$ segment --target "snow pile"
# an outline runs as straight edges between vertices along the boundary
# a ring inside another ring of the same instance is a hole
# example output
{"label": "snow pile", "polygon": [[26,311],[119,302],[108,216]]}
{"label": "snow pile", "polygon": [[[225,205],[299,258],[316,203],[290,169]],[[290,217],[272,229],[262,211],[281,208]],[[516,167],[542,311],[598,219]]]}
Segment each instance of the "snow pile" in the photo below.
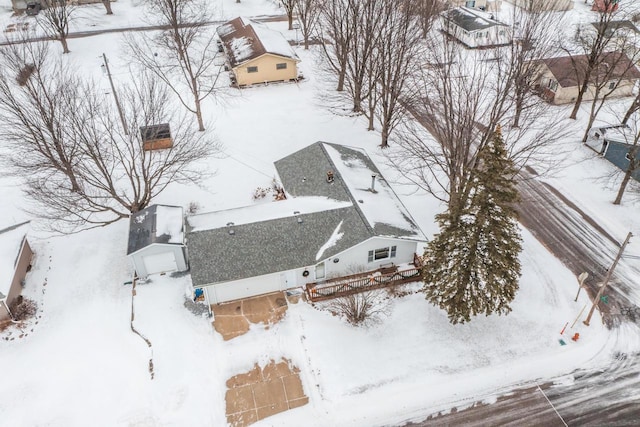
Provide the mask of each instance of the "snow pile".
{"label": "snow pile", "polygon": [[253,52],[253,47],[249,38],[245,37],[239,37],[233,38],[230,42],[230,47],[232,55],[236,62],[240,63],[251,56]]}
{"label": "snow pile", "polygon": [[184,243],[183,220],[183,212],[181,207],[158,205],[156,208],[156,237],[168,235],[169,237],[168,243]]}
{"label": "snow pile", "polygon": [[323,197],[299,197],[295,198],[290,198],[282,201],[266,202],[239,208],[230,209],[189,216],[187,220],[193,231],[201,231],[214,229],[224,227],[229,223],[236,225],[247,224],[255,222],[283,218],[297,215],[298,214],[307,214],[348,207],[352,205],[350,202],[343,202],[330,199]]}

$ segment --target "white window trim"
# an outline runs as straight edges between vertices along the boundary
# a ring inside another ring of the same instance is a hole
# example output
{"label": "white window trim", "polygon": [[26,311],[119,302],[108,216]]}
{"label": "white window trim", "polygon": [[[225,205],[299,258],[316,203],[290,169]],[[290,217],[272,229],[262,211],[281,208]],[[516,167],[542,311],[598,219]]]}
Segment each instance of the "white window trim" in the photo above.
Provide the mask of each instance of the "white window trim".
{"label": "white window trim", "polygon": [[[384,260],[394,258],[397,256],[397,248],[396,244],[391,246],[383,247],[368,251],[368,263],[378,262]],[[386,257],[381,257],[376,259],[376,252],[382,252],[384,251],[388,252]]]}

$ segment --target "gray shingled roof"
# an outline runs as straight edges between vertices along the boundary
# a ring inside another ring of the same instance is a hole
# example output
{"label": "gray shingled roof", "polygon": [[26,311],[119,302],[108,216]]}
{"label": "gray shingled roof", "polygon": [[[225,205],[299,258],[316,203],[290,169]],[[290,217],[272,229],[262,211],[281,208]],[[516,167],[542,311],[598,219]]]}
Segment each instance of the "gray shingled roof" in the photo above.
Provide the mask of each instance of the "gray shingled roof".
{"label": "gray shingled roof", "polygon": [[[157,213],[157,207],[160,205],[152,205],[131,215],[130,220],[127,256],[152,244],[156,243],[171,244],[170,240],[172,236],[165,234],[158,236],[156,235]],[[181,209],[183,208],[172,206],[165,206],[171,208]],[[174,243],[178,245],[183,243]]]}
{"label": "gray shingled roof", "polygon": [[[372,234],[365,226],[356,210],[352,207],[348,207],[309,214],[300,214],[301,223],[293,216],[271,220],[190,233],[187,240],[191,270],[191,275],[194,286],[199,286],[268,274],[316,264],[320,260],[330,257],[368,239]],[[316,259],[320,248],[326,243],[342,221],[340,231],[344,233],[343,237],[322,253],[320,259]],[[233,228],[233,234],[228,233]]]}
{"label": "gray shingled roof", "polygon": [[[275,162],[281,182],[290,197],[326,197],[333,200],[352,202],[351,206],[294,216],[290,214],[282,218],[217,228],[189,233],[187,240],[193,286],[199,286],[251,277],[314,265],[377,235],[393,237],[424,239],[423,235],[407,213],[404,217],[409,225],[407,230],[379,222],[372,227],[360,207],[361,203],[355,198],[340,174],[340,165],[335,165],[327,151],[327,146],[336,149],[346,162],[356,160],[381,177],[380,173],[371,160],[363,151],[329,143],[317,142]],[[333,246],[328,248],[317,257],[319,250],[325,245],[341,222],[340,232],[345,233]],[[334,181],[328,184],[326,177],[329,170],[334,173]],[[233,228],[233,234],[228,233]]]}
{"label": "gray shingled roof", "polygon": [[505,26],[507,25],[492,19],[486,18],[471,9],[464,7],[459,7],[457,8],[451,9],[443,13],[444,18],[455,23],[458,26],[467,31],[471,32],[497,26]]}
{"label": "gray shingled roof", "polygon": [[[364,165],[369,170],[377,175],[378,185],[384,185],[384,178],[372,160],[361,150],[355,149],[342,145],[323,142],[317,142],[275,162],[276,168],[283,186],[288,193],[294,197],[305,196],[323,196],[337,200],[344,201],[350,200],[354,205],[369,228],[368,222],[361,206],[360,199],[354,195],[356,189],[349,189],[341,176],[340,171],[346,164],[337,165],[333,162],[326,150],[327,146],[336,149],[345,163],[357,161]],[[402,212],[410,229],[404,229],[388,224],[377,222],[372,226],[374,235],[405,237],[422,237],[421,233],[412,218],[410,218],[408,212]],[[334,181],[331,185],[327,183],[326,178],[328,169],[334,173]],[[393,194],[394,199],[399,203],[398,197]],[[390,205],[388,209],[394,209]]]}

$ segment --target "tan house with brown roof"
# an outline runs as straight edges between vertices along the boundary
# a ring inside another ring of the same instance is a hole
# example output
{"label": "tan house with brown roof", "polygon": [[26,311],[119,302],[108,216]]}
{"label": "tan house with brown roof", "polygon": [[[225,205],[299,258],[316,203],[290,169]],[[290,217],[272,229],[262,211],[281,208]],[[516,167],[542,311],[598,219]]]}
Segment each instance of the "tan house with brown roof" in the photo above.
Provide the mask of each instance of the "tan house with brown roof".
{"label": "tan house with brown roof", "polygon": [[[579,94],[580,84],[584,79],[587,61],[586,55],[572,56],[568,56],[544,59],[537,62],[535,66],[539,67],[538,77],[535,85],[541,91],[541,95],[554,104],[562,104],[574,102]],[[595,70],[592,74],[588,88],[582,99],[586,101],[594,99],[597,87],[600,87],[600,97],[606,94],[609,98],[631,96],[635,85],[640,77],[640,72],[624,53],[610,52],[606,56],[599,70]]]}
{"label": "tan house with brown roof", "polygon": [[222,46],[227,56],[228,65],[232,74],[232,84],[242,87],[253,84],[286,81],[295,81],[299,78],[298,67],[299,59],[290,45],[281,33],[270,29],[263,25],[242,17],[238,17],[217,28],[217,32]]}

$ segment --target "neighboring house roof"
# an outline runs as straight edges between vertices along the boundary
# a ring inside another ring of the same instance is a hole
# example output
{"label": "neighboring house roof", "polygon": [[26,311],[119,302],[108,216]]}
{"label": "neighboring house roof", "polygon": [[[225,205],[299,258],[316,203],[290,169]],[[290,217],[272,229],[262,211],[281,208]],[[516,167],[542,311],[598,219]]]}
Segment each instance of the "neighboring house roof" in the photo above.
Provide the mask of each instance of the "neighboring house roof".
{"label": "neighboring house roof", "polygon": [[25,222],[0,230],[0,293],[5,297],[8,295],[14,276],[19,254],[26,236],[29,222]]}
{"label": "neighboring house roof", "polygon": [[604,25],[605,29],[605,37],[611,37],[617,32],[621,30],[624,31],[630,31],[636,34],[640,32],[633,22],[628,20],[622,20],[618,21],[612,21],[605,23],[607,24],[601,24],[598,22],[594,22],[590,24],[597,30],[603,25]]}
{"label": "neighboring house roof", "polygon": [[[577,55],[572,57],[568,56],[544,59],[541,60],[547,67],[562,88],[578,86],[584,77],[587,66],[587,55]],[[619,79],[625,79],[634,80],[640,78],[640,72],[624,53],[616,52],[610,52],[604,54],[600,69],[595,70],[592,74],[591,79],[592,82],[601,82],[606,76],[608,81]],[[615,67],[612,71],[608,71],[611,67]]]}
{"label": "neighboring house roof", "polygon": [[257,58],[265,54],[271,54],[287,58],[298,61],[299,59],[288,42],[280,32],[268,28],[262,24],[255,22],[243,17],[238,17],[217,28],[217,32],[225,48],[230,65],[234,67]]}
{"label": "neighboring house roof", "polygon": [[466,7],[457,7],[459,8],[449,9],[443,13],[444,18],[469,32],[472,32],[486,29],[491,27],[500,26],[508,26],[505,24],[484,16],[478,12]]}
{"label": "neighboring house roof", "polygon": [[130,222],[127,256],[153,244],[173,244],[182,245],[184,240],[183,211],[181,207],[162,205],[153,205],[131,215]]}
{"label": "neighboring house roof", "polygon": [[[314,265],[375,236],[422,240],[426,239],[364,150],[329,143],[317,142],[276,162],[276,168],[290,199],[188,217],[188,223],[191,228],[187,241],[193,285],[199,286],[257,276]],[[372,174],[376,174],[376,192],[369,191]],[[327,171],[333,172],[333,182],[327,182]]]}

